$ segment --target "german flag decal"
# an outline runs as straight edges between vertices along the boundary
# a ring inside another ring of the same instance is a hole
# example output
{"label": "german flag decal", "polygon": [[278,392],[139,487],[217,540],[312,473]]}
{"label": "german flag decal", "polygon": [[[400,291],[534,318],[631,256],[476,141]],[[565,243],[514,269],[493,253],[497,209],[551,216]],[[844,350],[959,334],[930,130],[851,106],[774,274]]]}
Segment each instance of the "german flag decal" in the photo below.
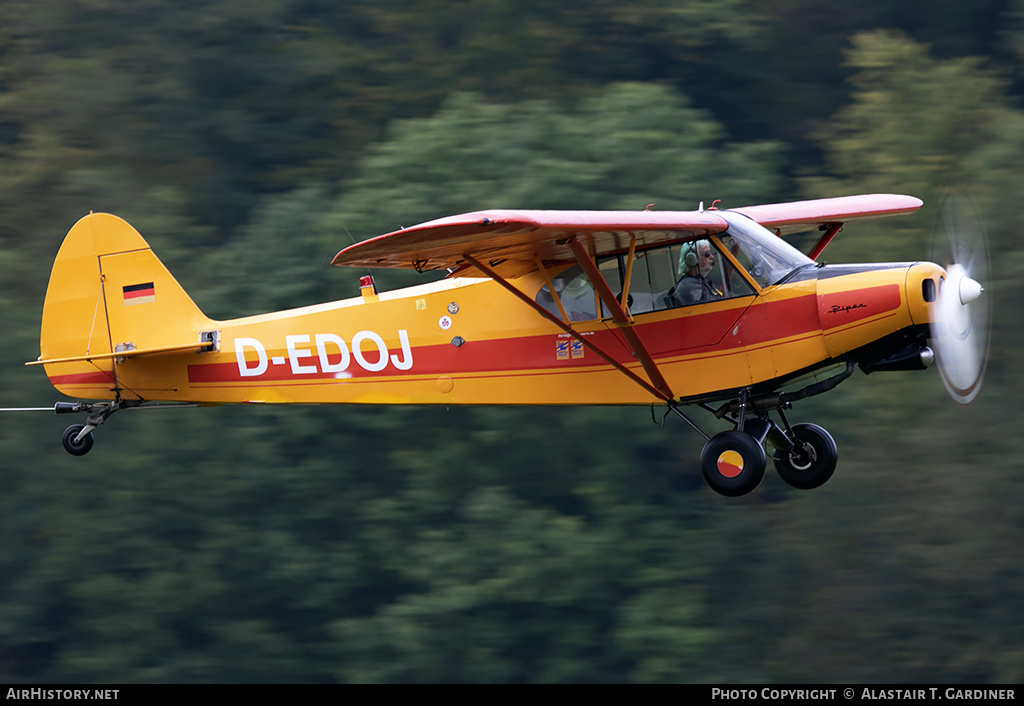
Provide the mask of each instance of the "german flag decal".
{"label": "german flag decal", "polygon": [[123,301],[126,306],[149,303],[155,302],[155,290],[153,282],[125,286],[123,288]]}

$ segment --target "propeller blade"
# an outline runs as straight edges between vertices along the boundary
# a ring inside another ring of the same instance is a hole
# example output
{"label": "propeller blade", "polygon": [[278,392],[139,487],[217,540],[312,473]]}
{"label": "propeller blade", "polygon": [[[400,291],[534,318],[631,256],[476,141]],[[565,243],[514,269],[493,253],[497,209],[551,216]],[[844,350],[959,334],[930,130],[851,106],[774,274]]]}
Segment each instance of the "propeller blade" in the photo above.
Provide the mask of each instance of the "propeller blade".
{"label": "propeller blade", "polygon": [[946,268],[946,274],[932,309],[931,335],[937,364],[947,392],[954,401],[964,405],[971,402],[979,393],[987,364],[990,334],[990,304],[983,284],[988,278],[988,250],[983,226],[976,209],[967,197],[956,194],[946,194],[932,236],[932,260]]}

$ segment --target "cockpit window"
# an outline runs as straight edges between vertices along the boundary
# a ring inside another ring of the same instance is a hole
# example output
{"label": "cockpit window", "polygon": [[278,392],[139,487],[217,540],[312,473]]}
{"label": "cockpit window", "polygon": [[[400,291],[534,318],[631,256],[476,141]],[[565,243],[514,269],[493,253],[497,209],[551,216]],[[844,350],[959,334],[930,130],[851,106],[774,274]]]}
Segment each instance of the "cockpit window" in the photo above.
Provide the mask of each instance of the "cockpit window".
{"label": "cockpit window", "polygon": [[[633,262],[627,306],[633,315],[755,294],[752,286],[723,253],[723,247],[759,287],[763,288],[779,283],[797,269],[814,264],[813,260],[748,217],[728,211],[718,211],[730,225],[726,231],[713,237],[651,248],[637,251]],[[606,307],[598,302],[593,286],[579,265],[574,265],[552,277],[551,282],[569,319],[574,322],[610,316]],[[621,297],[628,258],[626,254],[599,258],[598,267],[611,290]],[[555,315],[562,316],[546,283],[537,294],[536,302]]]}
{"label": "cockpit window", "polygon": [[721,236],[721,240],[761,288],[778,283],[796,269],[815,262],[782,239],[748,217],[727,211],[721,211],[717,213],[729,222],[729,227],[726,233]]}
{"label": "cockpit window", "polygon": [[[575,265],[550,278],[553,286],[569,319],[573,321],[582,321],[596,318],[596,303],[595,292],[585,273],[579,265]],[[537,303],[556,316],[560,317],[560,313],[553,297],[546,283],[541,289],[536,298]]]}
{"label": "cockpit window", "polygon": [[658,308],[671,308],[752,295],[753,289],[722,253],[717,244],[710,239],[700,239],[668,247],[674,282],[662,295],[659,291],[660,300]]}
{"label": "cockpit window", "polygon": [[[754,290],[710,239],[703,239],[637,251],[633,262],[627,306],[633,315],[754,294]],[[552,277],[552,284],[569,319],[575,321],[594,319],[598,304],[593,287],[579,266],[575,265]],[[598,267],[603,277],[616,296],[621,297],[627,264],[628,254],[599,258]],[[536,298],[537,303],[556,316],[561,316],[548,286],[544,284]],[[611,312],[601,303],[600,317],[609,317]]]}

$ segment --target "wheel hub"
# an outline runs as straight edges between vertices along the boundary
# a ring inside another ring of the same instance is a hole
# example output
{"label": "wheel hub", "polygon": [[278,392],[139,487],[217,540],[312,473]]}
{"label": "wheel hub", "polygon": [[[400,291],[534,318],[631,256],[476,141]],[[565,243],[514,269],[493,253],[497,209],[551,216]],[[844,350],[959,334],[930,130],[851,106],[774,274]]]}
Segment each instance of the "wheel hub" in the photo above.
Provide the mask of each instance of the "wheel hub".
{"label": "wheel hub", "polygon": [[795,470],[805,471],[812,467],[817,459],[817,454],[814,448],[811,444],[805,442],[794,448],[789,457],[790,463]]}
{"label": "wheel hub", "polygon": [[731,450],[726,450],[721,453],[717,460],[717,468],[719,473],[723,476],[729,478],[735,478],[742,472],[744,464],[743,457],[738,452]]}

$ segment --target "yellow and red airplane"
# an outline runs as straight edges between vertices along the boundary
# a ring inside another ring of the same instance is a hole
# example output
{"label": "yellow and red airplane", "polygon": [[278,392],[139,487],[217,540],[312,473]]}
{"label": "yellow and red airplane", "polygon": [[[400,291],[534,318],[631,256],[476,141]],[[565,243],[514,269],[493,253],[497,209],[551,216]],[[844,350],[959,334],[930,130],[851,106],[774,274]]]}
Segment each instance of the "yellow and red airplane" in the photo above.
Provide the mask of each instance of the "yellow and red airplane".
{"label": "yellow and red airplane", "polygon": [[[164,404],[369,404],[664,405],[708,439],[701,454],[701,471],[712,490],[735,497],[753,490],[765,474],[767,442],[781,477],[795,488],[817,488],[831,477],[837,462],[836,444],[825,430],[813,424],[790,424],[784,412],[794,401],[832,389],[860,366],[864,371],[925,369],[934,357],[928,339],[953,342],[937,348],[945,382],[955,398],[964,403],[978,394],[988,340],[979,341],[973,306],[983,290],[962,261],[826,266],[815,261],[844,223],[916,212],[923,202],[911,196],[876,194],[718,210],[688,212],[491,210],[438,219],[355,244],[338,253],[332,264],[353,267],[450,271],[441,281],[379,294],[370,275],[361,278],[360,295],[347,300],[219,322],[202,313],[134,228],[116,216],[98,213],[83,217],[67,234],[53,266],[43,310],[38,363],[60,393],[85,401],[56,403],[57,413],[85,412],[88,421],[67,427],[62,444],[75,456],[90,451],[94,430],[117,410]],[[690,405],[706,409],[733,428],[709,437],[680,408]],[[822,233],[807,256],[779,236],[816,229]]]}

